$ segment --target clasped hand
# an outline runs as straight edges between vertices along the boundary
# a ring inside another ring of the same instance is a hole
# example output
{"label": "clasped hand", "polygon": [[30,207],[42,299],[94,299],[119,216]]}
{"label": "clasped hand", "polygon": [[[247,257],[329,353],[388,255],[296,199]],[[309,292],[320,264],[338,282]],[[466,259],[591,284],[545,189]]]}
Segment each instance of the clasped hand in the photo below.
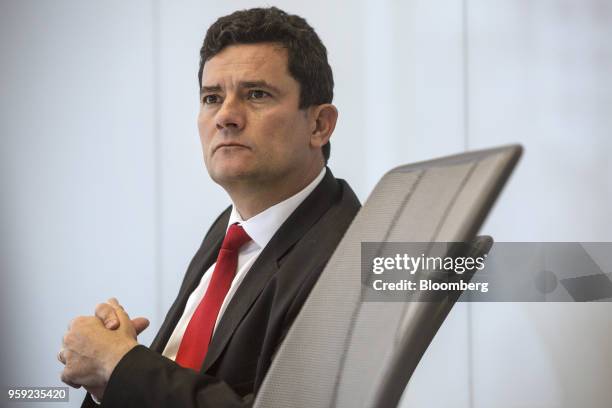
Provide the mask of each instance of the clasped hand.
{"label": "clasped hand", "polygon": [[112,372],[123,356],[138,344],[136,336],[149,326],[149,321],[144,318],[137,318],[132,321],[117,300],[113,298],[106,303],[97,304],[95,311],[95,316],[83,316],[73,319],[68,326],[68,330],[63,338],[62,347],[58,355],[58,360],[65,365],[60,378],[63,382],[75,388],[83,387],[97,399],[101,400]]}

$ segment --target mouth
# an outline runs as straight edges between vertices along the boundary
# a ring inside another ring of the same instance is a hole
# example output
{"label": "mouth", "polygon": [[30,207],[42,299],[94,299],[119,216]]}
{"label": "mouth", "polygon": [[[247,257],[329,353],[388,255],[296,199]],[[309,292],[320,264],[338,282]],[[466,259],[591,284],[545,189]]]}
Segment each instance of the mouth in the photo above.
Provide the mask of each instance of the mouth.
{"label": "mouth", "polygon": [[248,147],[244,145],[237,143],[223,143],[218,145],[214,148],[214,149],[213,153],[220,149],[227,148],[244,148],[248,149]]}

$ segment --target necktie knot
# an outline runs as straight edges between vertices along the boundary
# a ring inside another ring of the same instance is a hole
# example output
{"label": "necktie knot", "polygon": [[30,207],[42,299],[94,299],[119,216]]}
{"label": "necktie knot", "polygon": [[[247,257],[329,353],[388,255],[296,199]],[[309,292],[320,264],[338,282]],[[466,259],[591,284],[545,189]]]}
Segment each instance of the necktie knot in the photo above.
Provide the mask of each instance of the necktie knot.
{"label": "necktie knot", "polygon": [[250,236],[246,232],[243,227],[235,223],[235,224],[230,225],[222,244],[222,248],[227,250],[234,251],[238,250],[245,244],[251,240]]}

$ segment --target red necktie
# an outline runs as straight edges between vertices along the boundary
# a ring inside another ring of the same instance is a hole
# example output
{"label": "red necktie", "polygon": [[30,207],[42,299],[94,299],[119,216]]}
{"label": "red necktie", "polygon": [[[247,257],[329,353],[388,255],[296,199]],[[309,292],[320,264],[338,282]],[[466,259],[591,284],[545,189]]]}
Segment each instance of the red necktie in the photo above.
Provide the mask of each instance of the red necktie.
{"label": "red necktie", "polygon": [[220,308],[235,276],[238,260],[239,248],[251,239],[241,226],[233,223],[229,228],[222,244],[212,276],[205,294],[202,300],[195,311],[187,327],[180,344],[175,360],[179,365],[199,371],[206,355]]}

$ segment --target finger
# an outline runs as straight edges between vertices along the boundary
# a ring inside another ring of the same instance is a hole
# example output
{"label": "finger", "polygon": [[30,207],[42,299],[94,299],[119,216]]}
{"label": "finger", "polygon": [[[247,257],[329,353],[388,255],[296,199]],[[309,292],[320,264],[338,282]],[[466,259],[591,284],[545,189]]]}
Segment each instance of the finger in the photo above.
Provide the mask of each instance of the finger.
{"label": "finger", "polygon": [[95,314],[104,324],[107,329],[115,329],[119,327],[119,320],[115,312],[115,310],[110,304],[106,303],[101,303],[96,306],[95,310]]}
{"label": "finger", "polygon": [[65,359],[63,355],[63,349],[62,349],[58,352],[57,357],[58,361],[63,364],[65,365],[66,363]]}
{"label": "finger", "polygon": [[149,320],[143,317],[140,317],[136,318],[131,320],[131,321],[138,336],[141,332],[142,332],[148,327],[150,323]]}
{"label": "finger", "polygon": [[62,338],[61,346],[61,350],[64,350],[65,346],[66,348],[67,343],[69,343],[71,339],[70,332],[66,332]]}
{"label": "finger", "polygon": [[131,321],[129,318],[129,316],[115,298],[111,298],[108,302],[113,308],[121,326],[126,325],[131,325]]}
{"label": "finger", "polygon": [[67,369],[64,369],[62,372],[61,377],[61,381],[73,388],[77,389],[81,387],[81,385],[74,383],[70,380],[70,377],[68,371],[67,373]]}
{"label": "finger", "polygon": [[70,330],[76,325],[83,321],[84,316],[77,316],[70,321],[67,327],[67,330]]}
{"label": "finger", "polygon": [[123,306],[121,306],[121,305],[116,298],[113,297],[108,300],[108,302],[109,304],[117,308],[117,307],[121,309],[122,310],[124,310]]}

